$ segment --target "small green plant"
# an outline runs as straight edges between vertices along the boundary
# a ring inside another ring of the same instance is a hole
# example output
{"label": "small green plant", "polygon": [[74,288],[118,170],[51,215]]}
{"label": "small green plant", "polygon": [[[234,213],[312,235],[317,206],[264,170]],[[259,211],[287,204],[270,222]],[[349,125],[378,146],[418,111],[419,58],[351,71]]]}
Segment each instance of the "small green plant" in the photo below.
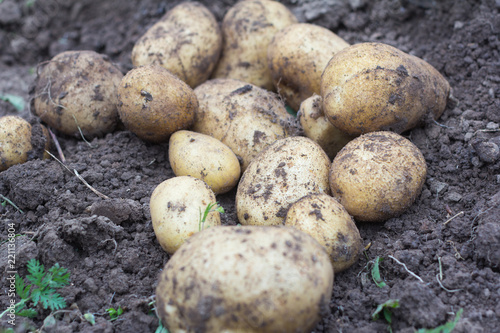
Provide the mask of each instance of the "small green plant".
{"label": "small green plant", "polygon": [[205,209],[203,215],[200,208],[199,225],[199,231],[202,231],[204,228],[204,224],[209,213],[212,212],[216,211],[220,213],[225,213],[225,212],[222,206],[220,206],[218,202],[214,203],[209,203]]}
{"label": "small green plant", "polygon": [[156,330],[155,329],[155,333],[169,333],[168,329],[163,326],[162,322],[157,313],[157,310],[155,304],[156,304],[156,300],[152,299],[154,300],[149,303],[150,308],[151,306],[152,308],[150,314],[151,315],[155,316],[159,321],[159,324]]}
{"label": "small green plant", "polygon": [[432,329],[420,329],[416,332],[418,333],[451,333],[455,327],[459,320],[462,314],[463,310],[462,307],[456,314],[455,318],[453,321],[447,322],[447,323]]}
{"label": "small green plant", "polygon": [[[23,98],[20,96],[9,94],[2,94],[4,95],[0,95],[0,99],[10,103],[11,104],[15,107],[17,111],[21,111],[23,110],[25,106],[25,102]],[[0,2],[1,4],[1,0]]]}
{"label": "small green plant", "polygon": [[372,319],[374,320],[378,320],[380,316],[381,312],[386,321],[388,322],[389,326],[388,325],[388,330],[392,333],[392,326],[391,328],[392,320],[392,313],[391,309],[398,308],[399,306],[399,300],[395,299],[391,299],[379,305],[378,305],[375,311],[372,315]]}
{"label": "small green plant", "polygon": [[110,321],[114,321],[114,320],[118,319],[119,316],[123,314],[123,310],[120,305],[118,309],[112,308],[105,309],[107,310],[105,311],[109,314],[110,318]]}
{"label": "small green plant", "polygon": [[377,256],[373,261],[372,264],[371,275],[374,282],[377,286],[377,287],[382,288],[386,286],[386,284],[381,277],[379,265],[383,258]]}
{"label": "small green plant", "polygon": [[0,203],[1,206],[5,207],[7,204],[8,203],[12,206],[22,214],[23,214],[23,211],[16,206],[13,202],[6,197],[1,194],[0,193],[0,198],[4,200]]}

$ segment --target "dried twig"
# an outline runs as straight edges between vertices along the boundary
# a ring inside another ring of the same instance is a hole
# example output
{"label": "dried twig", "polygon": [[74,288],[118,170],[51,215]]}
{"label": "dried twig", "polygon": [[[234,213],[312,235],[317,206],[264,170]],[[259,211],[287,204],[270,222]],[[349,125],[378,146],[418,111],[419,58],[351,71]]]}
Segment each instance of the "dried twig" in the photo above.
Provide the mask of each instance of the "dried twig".
{"label": "dried twig", "polygon": [[85,181],[83,177],[80,176],[78,172],[74,169],[74,173],[87,187],[100,197],[104,199],[110,199],[109,197],[103,194],[95,189]]}
{"label": "dried twig", "polygon": [[462,211],[456,214],[452,217],[448,219],[448,220],[443,223],[443,225],[446,225],[447,224],[457,217],[464,214],[464,211]]}
{"label": "dried twig", "polygon": [[399,264],[403,266],[408,273],[418,279],[420,282],[425,283],[419,276],[409,270],[405,264],[401,262],[397,259],[391,255],[387,256],[392,259],[398,263]]}
{"label": "dried twig", "polygon": [[59,143],[57,138],[53,132],[52,132],[49,127],[48,130],[55,145],[59,155],[60,159],[64,164],[66,161],[65,157]]}

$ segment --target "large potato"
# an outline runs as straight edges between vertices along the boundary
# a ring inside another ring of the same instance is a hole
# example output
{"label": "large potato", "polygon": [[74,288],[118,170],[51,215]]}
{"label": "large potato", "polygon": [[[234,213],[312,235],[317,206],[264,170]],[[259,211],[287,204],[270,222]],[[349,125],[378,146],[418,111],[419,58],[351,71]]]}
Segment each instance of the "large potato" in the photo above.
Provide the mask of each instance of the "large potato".
{"label": "large potato", "polygon": [[357,227],[352,218],[342,205],[335,198],[323,193],[321,194],[312,194],[304,197],[292,204],[286,215],[285,221],[285,225],[296,228],[310,235],[324,247],[329,255],[335,273],[340,272],[350,267],[357,261],[362,250],[362,240]]}
{"label": "large potato", "polygon": [[252,159],[262,150],[276,140],[295,134],[297,130],[296,121],[287,111],[279,96],[256,86],[232,79],[215,79],[210,80],[199,86],[194,90],[200,104],[199,108],[196,114],[193,130],[197,132],[212,136],[224,143],[241,159],[241,167],[243,172]]}
{"label": "large potato", "polygon": [[161,65],[170,71],[193,88],[207,80],[217,64],[222,47],[222,35],[218,24],[213,14],[203,5],[197,2],[185,2],[176,6],[165,14],[162,19],[151,27],[136,43],[131,53],[132,61],[135,67],[151,64]]}
{"label": "large potato", "polygon": [[190,131],[182,130],[176,132],[170,137],[169,146],[169,160],[173,171],[176,176],[192,176],[205,181],[210,188],[217,194],[225,193],[231,190],[238,182],[241,171],[239,161],[230,148],[218,140],[210,136]]}
{"label": "large potato", "polygon": [[106,56],[97,53],[93,51],[67,51],[57,55],[49,61],[41,64],[36,81],[34,93],[34,110],[41,120],[53,128],[65,134],[80,137],[80,131],[86,136],[90,137],[99,136],[112,131],[118,122],[117,103],[116,92],[123,75],[118,68],[113,65]]}
{"label": "large potato", "polygon": [[157,65],[147,65],[132,69],[123,78],[118,89],[118,111],[121,119],[126,128],[144,140],[154,142],[162,142],[167,140],[174,131],[188,128],[193,124],[195,113],[198,108],[198,101],[192,89],[184,82],[164,68]]}
{"label": "large potato", "polygon": [[186,242],[167,263],[161,275],[156,292],[157,307],[160,319],[170,332],[204,332],[208,333],[231,332],[264,333],[287,332],[311,332],[320,318],[322,312],[327,309],[330,301],[334,275],[328,256],[322,247],[310,236],[296,229],[283,227],[256,227],[235,226],[211,228],[195,235]]}
{"label": "large potato", "polygon": [[273,82],[278,91],[284,98],[287,104],[295,110],[299,110],[300,103],[314,94],[321,94],[320,86],[322,73],[329,61],[335,53],[349,46],[348,43],[331,31],[323,27],[311,24],[303,23],[297,23],[284,28],[275,34],[268,47],[268,52],[267,56]]}
{"label": "large potato", "polygon": [[445,109],[450,89],[449,84],[437,70],[421,59],[403,52],[391,46],[379,43],[363,43],[351,46],[336,53],[329,62],[322,76],[321,87],[324,111],[328,118],[334,126],[347,133],[354,135],[375,131],[388,130],[400,133],[406,130],[413,128],[428,117],[438,118]]}
{"label": "large potato", "polygon": [[356,138],[347,144],[337,155],[332,163],[330,171],[330,186],[332,193],[354,218],[361,221],[381,221],[400,215],[413,203],[420,192],[425,180],[427,167],[425,160],[419,149],[407,139],[398,134],[391,132],[372,132]]}
{"label": "large potato", "polygon": [[242,176],[237,188],[236,201],[237,216],[242,225],[282,225],[289,206],[302,197],[314,193],[330,193],[328,179],[330,160],[320,146],[310,139],[303,137],[289,137],[277,141],[261,152],[250,164]]}
{"label": "large potato", "polygon": [[222,22],[222,31],[224,40],[221,58],[213,74],[213,78],[229,78],[241,80],[272,91],[274,87],[267,61],[267,48],[275,33],[287,26],[298,21],[291,11],[277,1],[261,0],[249,0],[239,2],[229,9]]}
{"label": "large potato", "polygon": [[209,213],[206,220],[202,226],[200,223],[201,213],[203,213],[208,205],[216,203],[216,199],[214,194],[208,186],[202,180],[188,176],[181,176],[168,179],[157,186],[151,195],[150,204],[150,210],[152,222],[155,234],[160,244],[165,251],[172,254],[184,243],[186,239],[202,229],[221,225],[219,212],[215,211]]}

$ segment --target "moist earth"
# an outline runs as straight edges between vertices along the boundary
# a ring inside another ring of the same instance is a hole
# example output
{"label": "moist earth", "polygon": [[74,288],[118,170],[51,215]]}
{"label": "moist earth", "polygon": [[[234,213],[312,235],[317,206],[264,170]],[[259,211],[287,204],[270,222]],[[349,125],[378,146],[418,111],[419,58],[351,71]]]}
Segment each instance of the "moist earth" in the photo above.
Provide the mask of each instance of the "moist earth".
{"label": "moist earth", "polygon": [[[392,331],[411,332],[421,328],[432,328],[452,320],[463,309],[454,332],[495,332],[500,326],[500,131],[500,42],[500,2],[496,0],[473,1],[435,0],[288,0],[284,2],[301,21],[318,24],[331,29],[351,44],[369,41],[383,42],[424,59],[437,68],[452,85],[452,96],[442,117],[403,134],[421,149],[428,166],[428,174],[422,193],[408,211],[383,223],[357,223],[366,250],[355,265],[336,276],[331,303],[313,332],[386,332],[389,325],[384,319],[372,320],[372,314],[378,305],[392,299],[399,299],[399,308],[392,309]],[[173,175],[167,156],[168,144],[146,144],[128,131],[120,130],[89,142],[55,133],[65,158],[65,165],[53,159],[39,160],[40,154],[32,154],[29,161],[0,173],[0,231],[1,311],[9,305],[7,273],[7,233],[9,224],[14,224],[16,235],[16,270],[25,277],[27,260],[35,257],[48,268],[57,263],[71,271],[71,284],[60,290],[69,307],[54,315],[55,321],[44,321],[50,311],[41,311],[35,319],[16,318],[15,332],[24,332],[42,327],[47,332],[154,332],[159,325],[151,305],[160,272],[169,258],[155,239],[149,212],[149,198],[155,186]],[[135,41],[168,10],[180,2],[147,0],[137,1],[2,0],[0,4],[0,97],[10,94],[22,97],[24,104],[15,108],[11,103],[0,100],[0,115],[19,114],[34,124],[38,121],[29,112],[29,87],[33,84],[38,64],[65,50],[92,50],[108,55],[125,74],[131,68],[130,53]],[[217,198],[226,211],[222,216],[223,225],[237,224],[234,190]],[[234,1],[203,1],[220,21]],[[370,275],[376,257],[381,257],[380,274],[387,286],[378,287]],[[125,312],[112,322],[106,309],[121,307]],[[95,326],[83,319],[85,313],[95,314]],[[75,174],[75,169],[96,191],[92,191]],[[1,327],[12,327],[2,319]],[[18,209],[4,199],[9,199]]]}

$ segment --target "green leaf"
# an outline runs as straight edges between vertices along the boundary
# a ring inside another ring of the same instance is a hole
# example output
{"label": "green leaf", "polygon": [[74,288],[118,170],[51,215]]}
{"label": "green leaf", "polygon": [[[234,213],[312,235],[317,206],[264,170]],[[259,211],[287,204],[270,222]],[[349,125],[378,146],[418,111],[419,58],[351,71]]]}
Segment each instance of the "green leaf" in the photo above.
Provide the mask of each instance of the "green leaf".
{"label": "green leaf", "polygon": [[10,94],[3,94],[5,95],[0,95],[0,99],[10,103],[11,104],[19,111],[20,111],[24,110],[25,102],[23,98],[19,96]]}
{"label": "green leaf", "polygon": [[[372,320],[376,320],[378,319],[381,312],[383,312],[384,317],[390,324],[391,316],[390,309],[397,308],[399,307],[399,300],[390,299],[390,300],[378,305],[375,311],[372,315]],[[390,312],[387,315],[386,311]],[[389,320],[387,320],[387,317],[389,317]]]}
{"label": "green leaf", "polygon": [[37,312],[36,310],[29,308],[30,309],[25,309],[20,311],[16,311],[16,315],[22,316],[25,317],[32,318],[36,317],[38,313]]}
{"label": "green leaf", "polygon": [[66,303],[63,297],[54,291],[50,289],[48,289],[40,292],[40,301],[42,305],[43,308],[46,309],[57,310],[66,307]]}
{"label": "green leaf", "polygon": [[295,117],[297,116],[297,112],[291,107],[288,105],[285,106],[287,112],[291,115]]}
{"label": "green leaf", "polygon": [[27,266],[28,272],[31,274],[27,276],[27,279],[33,283],[35,285],[41,287],[42,285],[42,280],[44,276],[44,265],[40,264],[38,260],[32,259],[28,261]]}
{"label": "green leaf", "polygon": [[95,317],[94,315],[90,313],[87,313],[83,315],[84,319],[92,325],[92,326],[95,325]]}
{"label": "green leaf", "polygon": [[420,329],[416,332],[418,333],[451,333],[455,327],[459,320],[463,312],[463,308],[460,308],[456,315],[454,320],[446,323],[433,329]]}
{"label": "green leaf", "polygon": [[386,286],[386,284],[381,277],[380,273],[379,264],[384,259],[380,257],[376,257],[374,261],[373,260],[373,264],[371,272],[372,278],[377,287],[382,288]]}
{"label": "green leaf", "polygon": [[51,274],[51,279],[49,285],[53,288],[60,288],[69,284],[69,280],[70,274],[69,274],[67,269],[65,268],[60,267],[58,263],[57,262],[54,266],[49,269],[49,273]]}
{"label": "green leaf", "polygon": [[16,291],[18,295],[21,299],[28,299],[31,286],[32,285],[25,286],[25,284],[24,279],[22,279],[16,272],[15,281],[15,285]]}

